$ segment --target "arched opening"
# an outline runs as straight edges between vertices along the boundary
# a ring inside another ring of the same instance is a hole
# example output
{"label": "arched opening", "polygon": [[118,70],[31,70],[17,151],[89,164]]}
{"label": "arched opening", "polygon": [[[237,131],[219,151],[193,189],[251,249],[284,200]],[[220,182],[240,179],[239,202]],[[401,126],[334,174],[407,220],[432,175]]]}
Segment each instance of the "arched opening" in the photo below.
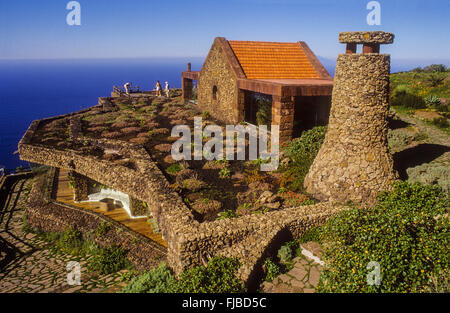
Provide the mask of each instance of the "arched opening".
{"label": "arched opening", "polygon": [[213,100],[217,100],[217,95],[218,89],[216,85],[213,86],[212,94],[212,98]]}

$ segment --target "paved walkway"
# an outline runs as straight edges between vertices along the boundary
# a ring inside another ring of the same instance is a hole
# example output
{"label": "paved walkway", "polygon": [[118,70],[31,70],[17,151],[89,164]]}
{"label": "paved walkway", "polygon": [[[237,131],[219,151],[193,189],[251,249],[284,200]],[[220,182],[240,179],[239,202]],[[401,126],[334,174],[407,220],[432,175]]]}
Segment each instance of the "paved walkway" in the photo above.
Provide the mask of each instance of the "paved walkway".
{"label": "paved walkway", "polygon": [[[0,209],[0,293],[12,293],[19,292],[23,293],[50,292],[109,292],[118,291],[121,272],[100,276],[86,270],[87,259],[54,252],[48,249],[48,244],[38,239],[37,235],[31,234],[25,235],[22,231],[22,217],[25,212],[25,201],[31,187],[32,179],[19,179],[11,188],[9,196]],[[67,284],[67,276],[70,272],[65,268],[70,261],[78,261],[81,266],[81,286],[71,286]]]}
{"label": "paved walkway", "polygon": [[294,267],[288,272],[277,277],[271,282],[264,282],[261,286],[262,292],[273,293],[314,293],[317,286],[322,268],[320,257],[322,256],[322,249],[316,242],[309,242],[302,245],[304,254],[309,256],[304,255],[294,258]]}

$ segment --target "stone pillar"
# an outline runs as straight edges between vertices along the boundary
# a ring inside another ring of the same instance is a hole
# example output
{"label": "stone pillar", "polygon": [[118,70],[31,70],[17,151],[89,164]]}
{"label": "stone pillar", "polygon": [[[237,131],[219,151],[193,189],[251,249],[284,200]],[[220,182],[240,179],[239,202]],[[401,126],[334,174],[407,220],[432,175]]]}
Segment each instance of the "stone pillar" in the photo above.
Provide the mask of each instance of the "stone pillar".
{"label": "stone pillar", "polygon": [[142,201],[135,198],[130,197],[130,211],[131,215],[135,217],[138,216],[147,216],[148,214],[148,208],[146,203]]}
{"label": "stone pillar", "polygon": [[279,137],[279,143],[281,144],[292,139],[293,128],[294,120],[294,98],[289,96],[289,97],[272,96],[272,125],[279,125],[280,134]]}
{"label": "stone pillar", "polygon": [[74,192],[74,201],[77,202],[84,201],[88,200],[89,191],[89,187],[92,181],[87,177],[83,175],[77,173],[73,171],[70,171],[68,177],[69,175],[70,182]]}
{"label": "stone pillar", "polygon": [[191,100],[192,96],[193,82],[191,79],[183,78],[182,79],[182,92],[183,100],[186,102],[190,100]]}
{"label": "stone pillar", "polygon": [[[380,191],[389,190],[392,182],[398,177],[393,168],[393,162],[387,146],[387,118],[389,110],[389,92],[390,56],[385,54],[369,53],[371,54],[342,54],[338,56],[333,88],[331,109],[328,129],[324,142],[305,179],[304,185],[307,191],[319,199],[343,202],[347,200],[372,203]],[[393,34],[382,32],[346,32],[340,34],[340,43],[346,43],[369,44],[373,46],[382,43],[392,43],[394,38]]]}

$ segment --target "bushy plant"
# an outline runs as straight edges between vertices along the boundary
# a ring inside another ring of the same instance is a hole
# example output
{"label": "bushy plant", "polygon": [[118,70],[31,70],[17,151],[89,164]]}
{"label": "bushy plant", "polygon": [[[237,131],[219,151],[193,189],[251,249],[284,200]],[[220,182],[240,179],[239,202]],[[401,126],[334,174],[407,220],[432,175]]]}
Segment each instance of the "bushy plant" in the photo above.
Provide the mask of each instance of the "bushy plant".
{"label": "bushy plant", "polygon": [[223,211],[218,213],[218,215],[217,220],[231,218],[237,217],[238,216],[234,211],[230,210],[225,210]]}
{"label": "bushy plant", "polygon": [[440,99],[437,97],[433,95],[431,95],[427,97],[426,96],[425,101],[428,107],[439,107],[441,103]]}
{"label": "bushy plant", "polygon": [[166,169],[166,170],[167,173],[171,174],[175,174],[182,170],[182,168],[180,164],[176,163],[171,165]]}
{"label": "bushy plant", "polygon": [[141,275],[134,278],[125,287],[121,292],[124,293],[172,293],[176,292],[176,280],[172,272],[165,262],[163,262],[156,268],[146,272]]}
{"label": "bushy plant", "polygon": [[219,172],[219,177],[222,178],[229,178],[231,175],[231,171],[226,167],[222,168]]}
{"label": "bushy plant", "polygon": [[244,291],[244,287],[242,283],[235,275],[240,266],[239,261],[235,259],[219,257],[213,257],[208,262],[207,267],[198,266],[187,270],[181,274],[178,283],[178,291],[185,293],[229,293],[242,292]]}
{"label": "bushy plant", "polygon": [[283,245],[278,251],[277,255],[279,259],[282,263],[286,263],[292,261],[293,255],[291,247],[287,245]]}
{"label": "bushy plant", "polygon": [[[444,271],[449,270],[450,260],[450,254],[448,250],[450,244],[448,211],[449,203],[448,194],[444,194],[439,187],[398,182],[393,185],[393,191],[380,194],[378,203],[372,209],[351,209],[340,214],[335,218],[331,219],[323,228],[322,239],[325,244],[324,259],[326,266],[319,281],[318,291],[323,292],[421,292],[427,290],[432,275],[440,276]],[[368,284],[367,276],[373,269],[368,268],[369,263],[374,261],[379,263],[381,272],[381,284]]]}
{"label": "bushy plant", "polygon": [[450,168],[444,164],[436,163],[427,163],[429,164],[424,164],[414,167],[407,169],[408,181],[412,183],[418,182],[425,185],[430,185],[437,184],[442,188],[444,192],[450,192]]}
{"label": "bushy plant", "polygon": [[388,146],[391,152],[394,152],[410,144],[414,140],[413,136],[407,133],[402,129],[397,129],[393,130],[389,129],[388,132],[387,138],[388,142]]}
{"label": "bushy plant", "polygon": [[233,259],[220,257],[213,257],[208,262],[206,267],[200,266],[196,266],[181,273],[178,280],[174,276],[171,270],[163,263],[157,268],[147,272],[135,278],[124,288],[122,292],[131,293],[152,293],[156,292],[173,293],[227,293],[244,292],[245,288],[240,280],[236,278],[235,274],[240,265],[237,259]]}
{"label": "bushy plant", "polygon": [[391,95],[391,105],[396,106],[401,106],[418,109],[426,107],[426,104],[422,97],[415,95],[411,89],[406,85],[398,85],[393,91]]}
{"label": "bushy plant", "polygon": [[93,271],[97,271],[101,274],[108,274],[116,272],[130,266],[130,264],[126,257],[127,252],[124,249],[117,245],[112,245],[107,247],[101,248],[92,256],[89,263],[88,268]]}
{"label": "bushy plant", "polygon": [[264,266],[266,270],[266,275],[265,280],[269,282],[272,282],[274,278],[275,278],[281,274],[281,270],[279,266],[269,258],[267,258],[264,262]]}
{"label": "bushy plant", "polygon": [[292,140],[285,150],[291,161],[286,165],[281,166],[281,170],[282,174],[280,182],[281,186],[295,191],[296,190],[302,191],[304,189],[303,185],[304,179],[320,148],[323,143],[327,127],[325,126],[318,126],[303,132],[300,138]]}

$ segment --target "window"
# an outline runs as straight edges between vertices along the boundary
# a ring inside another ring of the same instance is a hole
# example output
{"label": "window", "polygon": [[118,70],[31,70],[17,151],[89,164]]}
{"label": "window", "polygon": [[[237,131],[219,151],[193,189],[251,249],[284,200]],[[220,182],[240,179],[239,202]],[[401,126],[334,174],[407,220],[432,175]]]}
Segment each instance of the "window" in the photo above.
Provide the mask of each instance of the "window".
{"label": "window", "polygon": [[214,85],[213,87],[212,94],[212,98],[213,100],[217,100],[217,90],[218,92],[217,86]]}

